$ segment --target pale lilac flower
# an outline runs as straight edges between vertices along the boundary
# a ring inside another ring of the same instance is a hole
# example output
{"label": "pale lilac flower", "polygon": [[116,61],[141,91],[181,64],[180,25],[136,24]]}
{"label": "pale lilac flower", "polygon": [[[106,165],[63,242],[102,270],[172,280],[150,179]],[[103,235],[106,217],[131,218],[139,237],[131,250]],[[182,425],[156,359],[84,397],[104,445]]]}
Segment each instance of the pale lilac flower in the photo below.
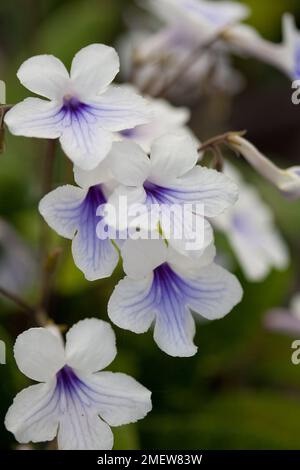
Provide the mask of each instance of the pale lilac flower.
{"label": "pale lilac flower", "polygon": [[235,135],[228,136],[228,142],[236,151],[240,153],[255,170],[266,179],[272,183],[283,195],[290,199],[298,199],[300,196],[300,166],[296,166],[285,169],[281,169],[265,156],[251,143],[242,137]]}
{"label": "pale lilac flower", "polygon": [[179,254],[161,240],[128,240],[123,247],[122,252],[124,264],[124,270],[127,275],[116,287],[110,299],[108,306],[108,315],[113,322],[120,327],[138,333],[145,333],[154,322],[154,339],[160,349],[172,356],[183,357],[193,356],[198,351],[193,342],[195,331],[195,322],[191,312],[194,312],[209,320],[220,319],[230,312],[235,305],[240,302],[242,295],[242,289],[236,277],[221,267],[213,263],[215,252],[214,246],[210,246],[201,257],[191,258]]}
{"label": "pale lilac flower", "polygon": [[29,387],[20,392],[9,409],[5,419],[5,427],[14,434],[17,441],[21,443],[52,441],[57,436],[59,450],[104,450],[111,449],[113,445],[113,436],[110,426],[119,426],[142,419],[151,409],[151,394],[148,390],[126,374],[103,371],[114,359],[116,355],[115,335],[110,325],[103,321],[95,319],[85,319],[73,326],[67,334],[65,347],[59,339],[45,328],[32,328],[19,335],[15,343],[14,354],[19,369],[31,379],[41,383]]}
{"label": "pale lilac flower", "polygon": [[155,14],[168,24],[183,24],[185,28],[190,28],[196,34],[201,34],[203,37],[217,34],[221,31],[243,20],[249,16],[250,10],[247,6],[237,2],[227,1],[221,1],[215,2],[203,0],[148,0],[145,5],[152,10]]}
{"label": "pale lilac flower", "polygon": [[96,167],[107,155],[110,150],[116,132],[147,122],[148,118],[147,108],[143,99],[131,91],[126,91],[110,85],[119,70],[119,59],[115,49],[99,44],[92,44],[80,50],[75,56],[72,63],[70,75],[60,60],[50,55],[42,55],[33,57],[24,62],[20,68],[17,75],[22,84],[30,90],[49,99],[28,98],[15,106],[6,114],[5,121],[11,132],[16,135],[54,139],[59,138],[64,151],[75,164],[86,170],[90,170]]}
{"label": "pale lilac flower", "polygon": [[75,167],[75,179],[79,186],[66,185],[59,187],[48,194],[40,201],[39,207],[39,211],[50,227],[56,231],[59,235],[72,240],[72,252],[75,264],[84,274],[87,280],[92,281],[110,276],[118,263],[119,257],[118,251],[110,239],[106,238],[101,240],[96,236],[96,229],[97,225],[103,218],[97,214],[97,208],[107,202],[107,195],[109,192],[108,181],[111,176],[109,165],[109,156],[94,170],[88,173]]}
{"label": "pale lilac flower", "polygon": [[300,295],[298,294],[292,298],[289,308],[276,308],[269,311],[266,315],[264,321],[265,327],[269,330],[287,334],[293,337],[297,337],[300,333]]}
{"label": "pale lilac flower", "polygon": [[[147,229],[152,230],[159,225],[165,236],[173,247],[182,252],[187,250],[187,242],[195,239],[194,223],[199,222],[200,229],[203,233],[201,250],[213,241],[213,231],[207,220],[218,216],[237,200],[238,194],[238,188],[228,177],[214,170],[197,165],[198,158],[197,145],[191,137],[185,134],[178,133],[165,135],[156,140],[152,146],[150,158],[135,143],[127,141],[115,143],[111,152],[114,156],[114,177],[120,184],[109,198],[108,203],[118,211],[122,199],[127,200],[129,212],[136,204],[144,208],[145,220],[149,214],[152,223]],[[126,229],[126,219],[121,229]],[[172,211],[174,207],[179,210]],[[171,212],[172,217],[168,217]],[[154,206],[157,210],[153,211]]]}
{"label": "pale lilac flower", "polygon": [[236,255],[247,278],[252,281],[260,281],[266,277],[272,268],[276,268],[282,270],[288,267],[289,260],[289,256],[287,247],[274,223],[272,211],[261,199],[258,193],[253,187],[245,183],[237,170],[227,163],[226,163],[224,171],[233,180],[237,182],[239,189],[239,198],[236,204],[223,214],[215,219],[214,218],[215,225],[218,229],[225,233],[233,250]]}

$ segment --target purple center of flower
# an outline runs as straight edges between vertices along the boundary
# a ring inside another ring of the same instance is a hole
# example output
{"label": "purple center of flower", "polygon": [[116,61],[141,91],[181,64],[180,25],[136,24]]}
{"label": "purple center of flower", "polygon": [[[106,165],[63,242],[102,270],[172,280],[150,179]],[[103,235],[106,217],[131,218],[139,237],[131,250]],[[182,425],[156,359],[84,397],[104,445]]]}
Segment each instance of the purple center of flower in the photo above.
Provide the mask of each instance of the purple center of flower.
{"label": "purple center of flower", "polygon": [[156,203],[165,204],[180,203],[180,200],[183,195],[182,191],[164,187],[160,186],[148,181],[145,181],[144,186],[147,196],[147,202],[155,204]]}
{"label": "purple center of flower", "polygon": [[87,104],[83,103],[73,96],[65,96],[63,99],[63,105],[61,109],[61,112],[65,114],[77,115],[81,113],[81,112],[86,110],[90,107]]}
{"label": "purple center of flower", "polygon": [[61,394],[64,393],[69,395],[73,395],[75,391],[83,385],[85,385],[83,383],[78,377],[75,373],[72,368],[66,365],[59,371],[58,372],[56,376],[57,380],[56,390]]}

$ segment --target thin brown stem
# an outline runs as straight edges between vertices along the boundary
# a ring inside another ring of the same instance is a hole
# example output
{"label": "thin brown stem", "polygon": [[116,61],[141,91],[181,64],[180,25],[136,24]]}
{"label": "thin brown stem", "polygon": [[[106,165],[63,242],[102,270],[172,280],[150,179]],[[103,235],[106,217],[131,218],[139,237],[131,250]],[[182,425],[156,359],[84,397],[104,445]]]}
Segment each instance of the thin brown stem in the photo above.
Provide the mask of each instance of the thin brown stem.
{"label": "thin brown stem", "polygon": [[214,137],[209,139],[203,143],[201,145],[198,150],[199,153],[206,151],[214,147],[219,146],[224,144],[226,145],[230,145],[229,138],[233,136],[233,135],[237,135],[241,136],[245,135],[246,131],[231,131],[220,135],[218,135]]}

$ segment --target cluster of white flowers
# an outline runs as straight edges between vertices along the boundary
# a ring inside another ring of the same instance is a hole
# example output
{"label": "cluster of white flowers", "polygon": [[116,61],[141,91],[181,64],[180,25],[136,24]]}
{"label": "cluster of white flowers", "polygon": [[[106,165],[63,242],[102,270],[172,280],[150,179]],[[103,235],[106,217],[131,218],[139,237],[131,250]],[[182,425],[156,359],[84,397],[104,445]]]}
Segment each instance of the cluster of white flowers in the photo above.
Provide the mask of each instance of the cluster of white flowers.
{"label": "cluster of white flowers", "polygon": [[[50,55],[35,56],[24,62],[17,74],[22,84],[31,91],[48,99],[27,98],[6,113],[5,122],[12,134],[38,138],[59,139],[63,150],[74,165],[75,185],[60,186],[44,196],[39,205],[40,213],[51,228],[60,235],[71,240],[74,262],[90,282],[111,276],[121,257],[126,275],[114,289],[108,305],[108,317],[118,326],[136,333],[145,333],[154,323],[154,339],[160,349],[172,356],[183,357],[192,356],[198,351],[194,344],[195,324],[192,312],[210,320],[221,319],[242,299],[242,289],[236,277],[215,263],[214,226],[226,232],[248,277],[256,280],[265,277],[272,266],[285,268],[288,258],[285,247],[272,225],[272,218],[255,193],[227,166],[224,173],[200,165],[199,141],[187,127],[190,114],[187,108],[176,108],[162,99],[142,97],[132,85],[114,86],[112,82],[119,71],[119,57],[113,48],[99,44],[93,44],[79,51],[73,59],[70,74],[58,59]],[[18,336],[15,347],[15,357],[20,370],[30,378],[43,383],[26,388],[17,396],[6,417],[6,425],[20,443],[52,440],[57,434],[59,449],[110,449],[114,443],[110,427],[142,419],[151,409],[150,392],[126,375],[97,371],[106,367],[116,355],[114,334],[109,324],[95,319],[86,319],[71,328],[67,335],[65,349],[61,337],[44,328],[31,329]],[[142,88],[156,76],[156,90],[173,78],[189,57],[214,38],[222,34],[233,48],[240,27],[236,23],[248,16],[248,8],[234,2],[213,3],[199,0],[151,0],[146,4],[165,24],[163,30],[145,40],[136,51],[136,59],[149,64],[149,71],[140,75],[135,85]],[[216,66],[221,83],[233,73],[227,62],[228,46],[224,43],[201,55],[188,68],[187,81],[189,88]],[[284,171],[277,169],[283,192],[297,191],[300,174],[294,169]],[[261,154],[242,138],[232,137],[231,143],[248,159],[266,163]],[[157,52],[168,57],[175,68],[166,68],[163,74],[156,58]],[[188,249],[194,238],[194,224],[201,230],[196,248]],[[120,216],[117,221],[108,215],[111,208]],[[124,198],[127,204],[126,215],[120,203]],[[183,226],[185,231],[178,238],[177,229]],[[173,83],[175,92],[184,84]],[[139,206],[138,216],[132,209]]]}

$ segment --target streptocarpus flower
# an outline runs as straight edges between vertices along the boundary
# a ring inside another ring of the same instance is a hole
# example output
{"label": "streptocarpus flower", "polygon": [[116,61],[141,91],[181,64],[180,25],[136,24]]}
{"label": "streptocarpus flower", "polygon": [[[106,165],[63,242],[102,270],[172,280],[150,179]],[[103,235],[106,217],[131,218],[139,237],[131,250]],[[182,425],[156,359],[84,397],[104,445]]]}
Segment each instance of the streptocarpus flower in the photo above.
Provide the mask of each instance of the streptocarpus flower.
{"label": "streptocarpus flower", "polygon": [[281,169],[265,156],[251,143],[242,137],[235,135],[228,136],[228,142],[236,151],[240,153],[255,170],[266,179],[272,183],[283,195],[290,199],[298,199],[300,196],[300,166],[296,166],[285,169]]}
{"label": "streptocarpus flower", "polygon": [[[153,142],[150,158],[134,143],[128,141],[114,144],[112,151],[116,165],[114,165],[114,177],[120,184],[109,198],[108,203],[118,211],[118,207],[122,207],[120,201],[124,198],[128,203],[129,212],[136,204],[144,208],[144,217],[146,224],[150,221],[147,228],[151,231],[159,225],[170,244],[179,251],[186,252],[188,243],[195,241],[195,234],[198,238],[197,243],[200,251],[211,243],[213,239],[213,233],[210,225],[206,218],[210,219],[219,215],[238,200],[238,188],[228,177],[219,172],[196,165],[199,158],[195,141],[184,133],[167,134]],[[199,230],[195,233],[195,226],[198,222]]]}
{"label": "streptocarpus flower", "polygon": [[215,226],[225,233],[233,250],[236,255],[247,278],[252,281],[259,281],[265,278],[273,267],[279,269],[284,269],[287,267],[289,260],[288,250],[278,231],[275,226],[271,210],[261,199],[255,189],[245,183],[237,170],[227,163],[224,170],[226,174],[239,184],[239,198],[236,204],[223,214],[215,219],[214,218]]}
{"label": "streptocarpus flower", "polygon": [[177,24],[181,23],[195,31],[196,34],[202,34],[202,36],[216,34],[220,31],[241,21],[249,15],[250,11],[248,7],[237,2],[227,1],[223,1],[215,2],[203,0],[148,0],[146,4],[153,11],[163,20],[169,24]]}
{"label": "streptocarpus flower", "polygon": [[242,295],[242,289],[236,277],[221,267],[213,263],[215,252],[214,247],[209,247],[200,258],[191,258],[179,254],[161,240],[128,240],[123,247],[122,252],[126,277],[120,281],[113,292],[108,305],[108,315],[113,322],[120,327],[138,333],[145,333],[154,322],[154,339],[160,349],[172,356],[183,357],[193,356],[198,351],[193,342],[195,331],[195,323],[191,313],[194,312],[209,320],[220,319],[230,312],[235,305],[240,302]]}
{"label": "streptocarpus flower", "polygon": [[59,138],[62,148],[70,159],[78,166],[86,170],[92,170],[108,155],[116,132],[142,124],[148,121],[147,108],[143,99],[131,91],[109,86],[119,71],[119,59],[115,49],[99,44],[92,44],[80,50],[75,56],[72,63],[70,75],[60,60],[50,55],[42,55],[33,57],[24,62],[17,73],[18,78],[26,88],[49,99],[28,98],[11,109],[5,116],[5,122],[13,134],[34,137],[53,139]]}
{"label": "streptocarpus flower", "polygon": [[15,343],[14,354],[19,369],[31,379],[42,383],[31,386],[18,393],[5,418],[5,427],[13,433],[20,443],[52,441],[57,434],[58,440],[58,448],[64,450],[102,450],[111,449],[113,445],[113,436],[110,426],[118,426],[142,419],[151,409],[151,394],[148,390],[126,374],[103,371],[114,359],[116,355],[115,336],[111,326],[106,322],[96,319],[85,319],[73,326],[67,334],[65,347],[60,339],[45,328],[32,328],[19,335]]}
{"label": "streptocarpus flower", "polygon": [[106,203],[108,189],[106,184],[110,174],[109,169],[106,163],[109,159],[109,156],[105,161],[101,163],[97,169],[91,172],[86,172],[76,168],[75,171],[75,178],[80,187],[69,185],[59,187],[48,194],[40,201],[39,210],[41,214],[51,228],[55,230],[58,234],[66,238],[72,239],[72,252],[75,264],[84,274],[87,279],[91,281],[110,276],[114,270],[119,260],[119,255],[117,250],[109,238],[99,239],[96,234],[96,226],[103,219],[96,214],[99,206]]}

